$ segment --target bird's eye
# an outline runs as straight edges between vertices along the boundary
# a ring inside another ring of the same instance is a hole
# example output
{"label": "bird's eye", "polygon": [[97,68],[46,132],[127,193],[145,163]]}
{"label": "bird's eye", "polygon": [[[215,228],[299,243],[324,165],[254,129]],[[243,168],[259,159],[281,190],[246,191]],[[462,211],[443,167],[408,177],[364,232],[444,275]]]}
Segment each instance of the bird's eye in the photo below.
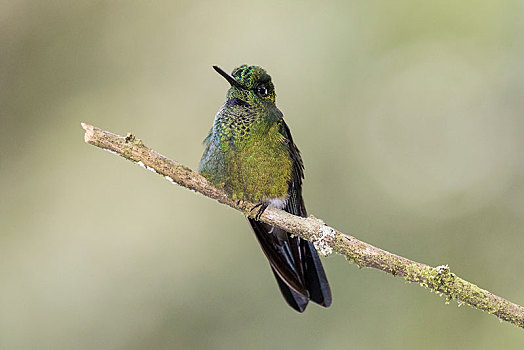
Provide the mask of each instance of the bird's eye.
{"label": "bird's eye", "polygon": [[265,85],[263,84],[256,87],[256,92],[259,96],[264,97],[266,97],[268,95],[268,91]]}

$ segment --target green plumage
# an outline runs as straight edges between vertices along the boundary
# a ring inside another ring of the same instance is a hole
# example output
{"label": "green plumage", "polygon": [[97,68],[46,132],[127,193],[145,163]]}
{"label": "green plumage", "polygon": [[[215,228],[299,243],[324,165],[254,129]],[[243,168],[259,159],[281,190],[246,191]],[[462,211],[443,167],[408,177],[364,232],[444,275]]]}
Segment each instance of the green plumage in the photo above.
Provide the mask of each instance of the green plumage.
{"label": "green plumage", "polygon": [[248,219],[251,226],[270,264],[281,291],[288,304],[299,312],[303,312],[310,300],[326,307],[331,304],[331,293],[324,271],[317,253],[311,243],[292,236],[284,230],[268,225],[257,220],[267,206],[272,206],[303,217],[307,215],[302,196],[303,165],[300,154],[292,139],[290,132],[275,104],[275,91],[269,75],[261,67],[244,65],[234,70],[231,76],[217,67],[213,67],[232,85],[227,93],[226,102],[216,115],[211,131],[204,142],[205,150],[198,170],[213,184],[224,189],[230,198],[258,203],[259,210],[255,219]]}
{"label": "green plumage", "polygon": [[215,119],[213,127],[205,142],[206,148],[201,161],[199,171],[215,185],[224,188],[231,198],[256,202],[261,202],[272,198],[285,200],[292,174],[292,166],[288,141],[281,132],[283,127],[283,117],[274,104],[275,97],[274,90],[267,74],[260,67],[248,67],[236,69],[234,73],[246,87],[252,86],[255,79],[261,80],[267,84],[268,96],[262,97],[252,90],[243,90],[233,87],[229,90],[226,103],[220,110]]}

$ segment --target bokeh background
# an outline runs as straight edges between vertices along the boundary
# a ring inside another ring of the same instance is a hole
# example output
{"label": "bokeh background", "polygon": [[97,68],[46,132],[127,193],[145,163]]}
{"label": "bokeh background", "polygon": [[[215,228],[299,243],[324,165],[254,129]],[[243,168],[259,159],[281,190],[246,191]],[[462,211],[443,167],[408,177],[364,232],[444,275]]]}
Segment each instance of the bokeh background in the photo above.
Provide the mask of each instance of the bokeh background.
{"label": "bokeh background", "polygon": [[324,259],[335,301],[327,311],[312,304],[304,314],[297,314],[285,305],[266,261],[241,214],[175,185],[122,159],[83,143],[82,121],[122,134],[132,130],[151,148],[196,169],[203,149],[201,144],[224,97],[228,84],[210,68],[215,63],[229,71],[243,63],[263,65],[273,77],[280,107],[304,156],[306,171],[304,194],[309,211],[337,228],[384,249],[431,265],[448,264],[457,274],[517,303],[524,304],[524,3],[520,1],[328,1],[307,3],[300,1],[1,1],[0,6],[0,349],[443,349],[515,349],[524,347],[524,331],[470,307],[459,307],[425,290],[374,270],[360,270],[337,255]]}

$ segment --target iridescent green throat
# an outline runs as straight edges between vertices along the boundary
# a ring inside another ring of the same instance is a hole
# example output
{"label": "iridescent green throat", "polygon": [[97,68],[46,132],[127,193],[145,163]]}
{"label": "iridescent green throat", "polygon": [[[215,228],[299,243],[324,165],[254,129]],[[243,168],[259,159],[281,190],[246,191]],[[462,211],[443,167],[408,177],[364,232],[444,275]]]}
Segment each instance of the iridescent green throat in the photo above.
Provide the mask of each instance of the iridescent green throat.
{"label": "iridescent green throat", "polygon": [[281,112],[276,108],[274,88],[268,75],[259,67],[241,66],[232,73],[239,85],[232,85],[228,92],[225,104],[216,115],[213,127],[205,142],[206,148],[201,161],[199,169],[204,176],[215,185],[223,188],[232,199],[248,200],[254,202],[263,202],[274,198],[285,199],[287,195],[291,178],[292,164],[289,154],[289,145],[281,131],[283,121]]}

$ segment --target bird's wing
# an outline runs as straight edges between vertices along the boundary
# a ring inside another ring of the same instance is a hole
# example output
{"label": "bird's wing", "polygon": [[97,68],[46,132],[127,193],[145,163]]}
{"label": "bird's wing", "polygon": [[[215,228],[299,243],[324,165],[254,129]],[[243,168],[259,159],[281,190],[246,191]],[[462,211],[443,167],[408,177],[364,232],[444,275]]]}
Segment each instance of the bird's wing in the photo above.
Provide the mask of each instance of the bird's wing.
{"label": "bird's wing", "polygon": [[[253,219],[249,219],[252,228],[272,268],[282,293],[289,305],[300,312],[305,311],[309,298],[318,304],[328,307],[331,303],[331,292],[327,279],[316,250],[310,242],[291,236],[288,232]],[[292,172],[289,184],[288,197],[284,210],[295,215],[306,217],[307,214],[302,196],[303,165],[299,150],[293,142],[289,129],[282,118],[280,130],[288,147],[292,161]]]}
{"label": "bird's wing", "polygon": [[[297,237],[293,238],[289,239],[295,241],[290,245],[298,245],[301,252],[301,262],[303,273],[303,278],[310,295],[311,300],[323,306],[327,307],[331,305],[332,299],[331,292],[327,278],[317,252],[312,243]],[[304,175],[304,168],[300,153],[293,140],[289,129],[286,123],[282,119],[281,132],[288,141],[290,154],[292,161],[292,174],[288,192],[289,196],[286,206],[284,210],[292,214],[303,217],[307,217],[307,213],[302,195],[302,182]]]}

